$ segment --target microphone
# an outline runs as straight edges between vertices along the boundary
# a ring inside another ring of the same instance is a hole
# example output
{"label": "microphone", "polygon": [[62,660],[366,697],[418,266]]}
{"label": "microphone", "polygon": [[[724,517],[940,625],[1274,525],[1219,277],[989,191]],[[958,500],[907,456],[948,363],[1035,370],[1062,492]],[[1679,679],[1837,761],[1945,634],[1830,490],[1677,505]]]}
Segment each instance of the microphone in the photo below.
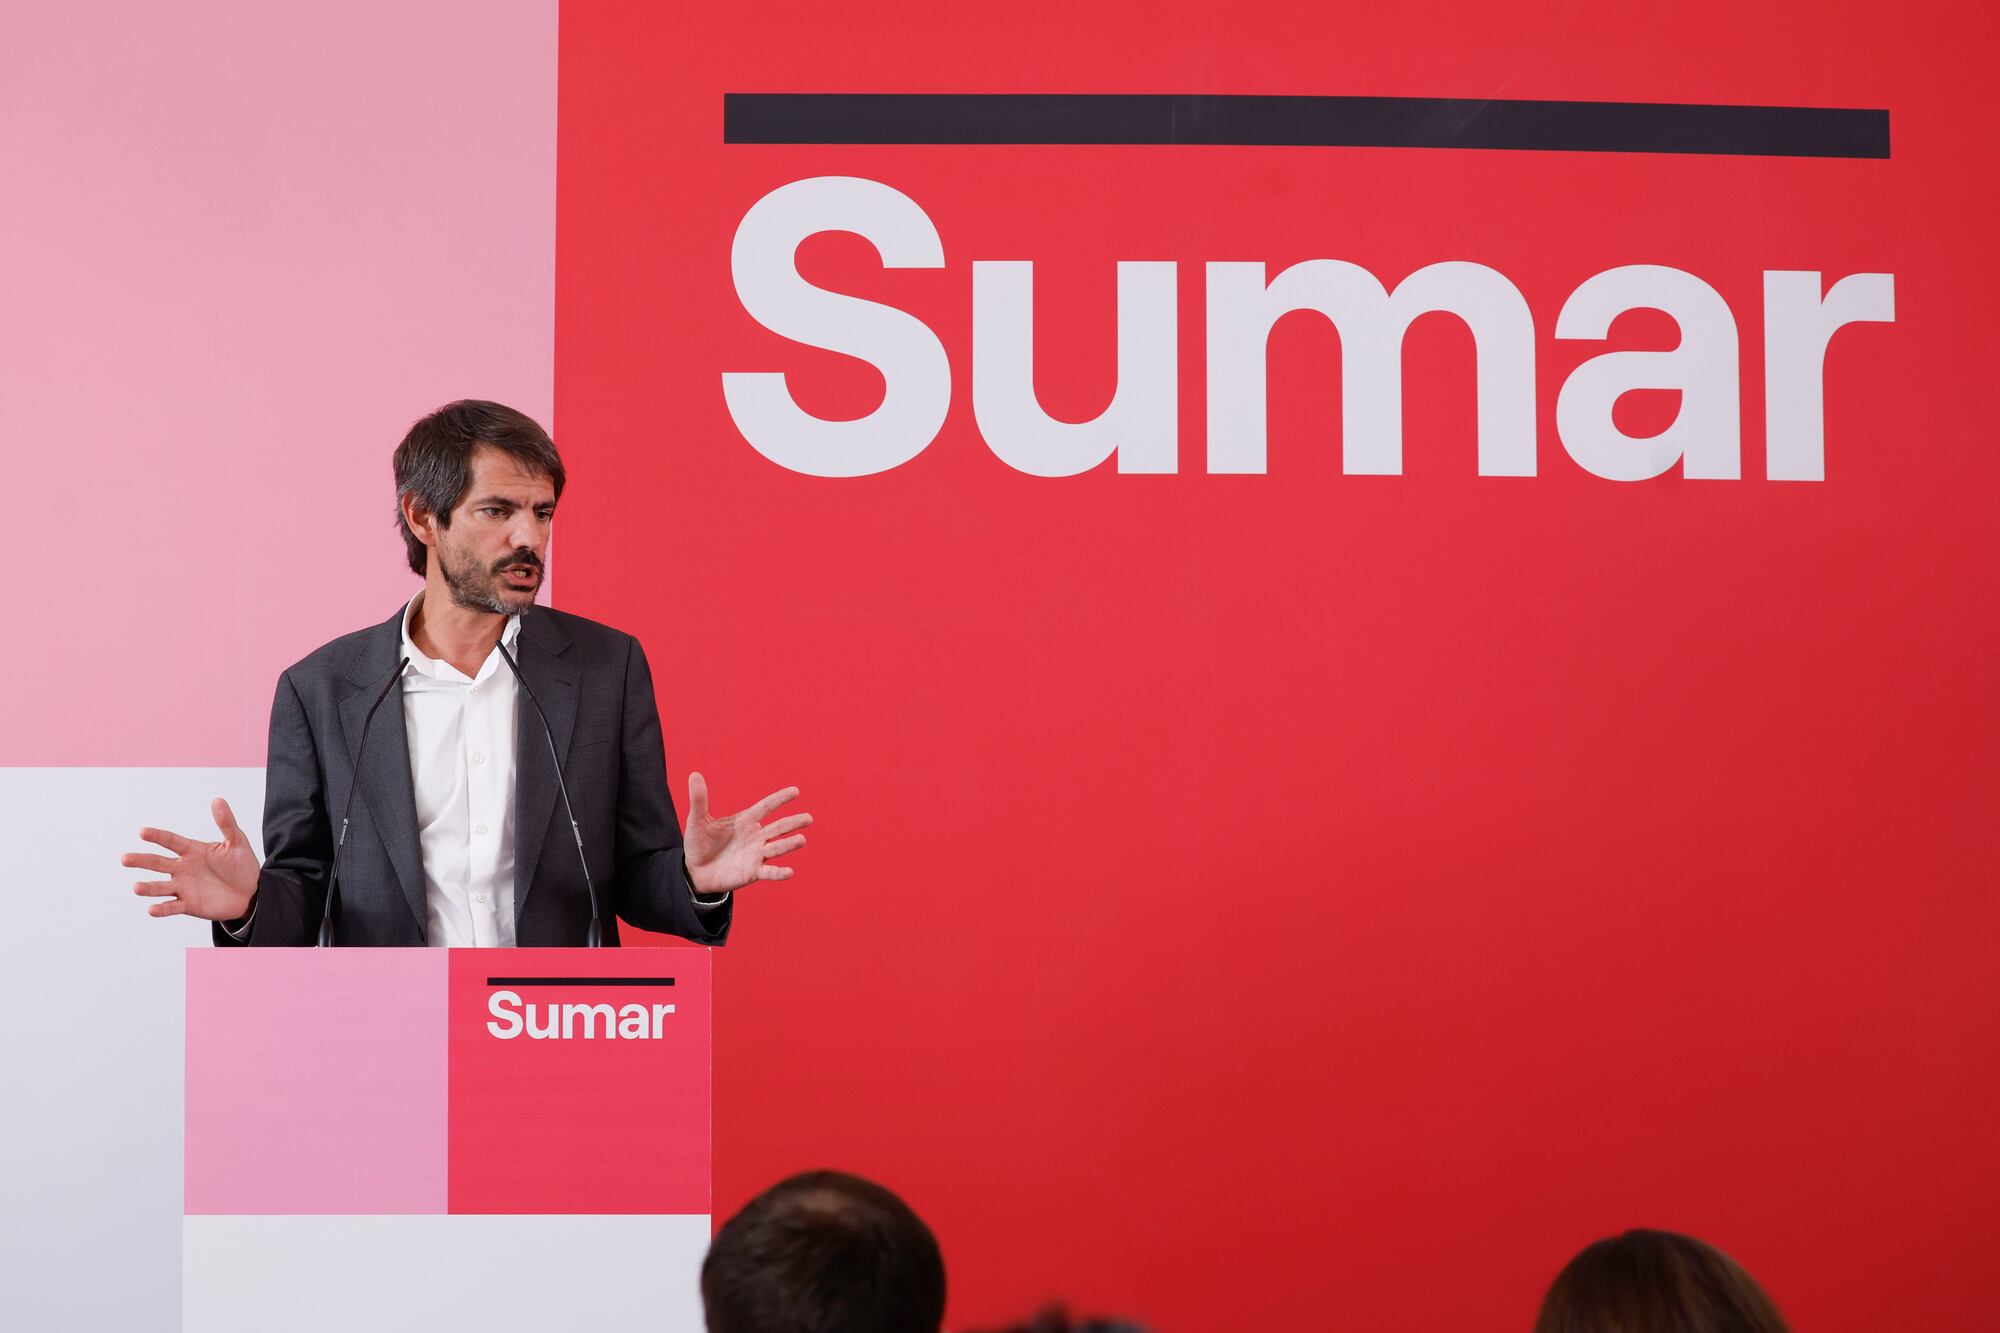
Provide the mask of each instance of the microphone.
{"label": "microphone", "polygon": [[403,656],[377,695],[366,714],[355,756],[353,777],[345,804],[333,858],[316,947],[330,947],[333,943],[333,924],[341,850],[344,845],[355,794],[360,784],[361,766],[368,732],[374,716],[397,683],[408,664],[408,658]]}
{"label": "microphone", "polygon": [[551,759],[556,771],[559,790],[572,831],[590,903],[591,917],[586,938],[586,947],[602,947],[602,933],[597,895],[589,872],[580,831],[568,793],[561,763],[546,715],[503,641],[495,646],[540,718]]}

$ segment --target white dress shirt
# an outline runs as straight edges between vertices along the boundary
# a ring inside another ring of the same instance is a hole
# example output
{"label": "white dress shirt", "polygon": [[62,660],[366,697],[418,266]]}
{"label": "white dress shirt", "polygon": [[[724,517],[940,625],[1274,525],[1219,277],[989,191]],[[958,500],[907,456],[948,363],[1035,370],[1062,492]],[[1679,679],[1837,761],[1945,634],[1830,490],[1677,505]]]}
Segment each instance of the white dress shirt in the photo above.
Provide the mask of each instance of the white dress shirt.
{"label": "white dress shirt", "polygon": [[[407,606],[403,617],[401,653],[409,659],[402,679],[402,700],[425,886],[427,943],[447,947],[509,947],[515,945],[515,763],[518,684],[495,647],[470,679],[449,663],[431,658],[416,647],[410,633],[412,619],[425,594],[419,593]],[[512,651],[520,630],[519,617],[509,617],[500,640]]]}

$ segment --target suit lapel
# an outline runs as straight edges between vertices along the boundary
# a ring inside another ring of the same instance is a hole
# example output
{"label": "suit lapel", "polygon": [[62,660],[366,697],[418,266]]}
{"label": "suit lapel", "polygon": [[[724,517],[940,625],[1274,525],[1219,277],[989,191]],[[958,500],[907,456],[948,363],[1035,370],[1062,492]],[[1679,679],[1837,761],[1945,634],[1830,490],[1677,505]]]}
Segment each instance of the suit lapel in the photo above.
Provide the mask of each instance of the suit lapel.
{"label": "suit lapel", "polygon": [[[557,772],[541,720],[525,689],[517,695],[515,755],[516,759],[515,916],[518,923],[534,880],[546,833],[559,801]],[[563,657],[570,640],[548,612],[537,610],[523,617],[515,648],[520,671],[546,718],[556,753],[566,762],[578,708],[579,672]]]}
{"label": "suit lapel", "polygon": [[427,921],[422,863],[400,680],[376,712],[363,749],[362,734],[367,714],[377,692],[400,656],[402,611],[372,635],[365,650],[352,663],[347,677],[357,688],[343,700],[340,709],[349,756],[363,798],[379,831],[402,892],[422,932]]}

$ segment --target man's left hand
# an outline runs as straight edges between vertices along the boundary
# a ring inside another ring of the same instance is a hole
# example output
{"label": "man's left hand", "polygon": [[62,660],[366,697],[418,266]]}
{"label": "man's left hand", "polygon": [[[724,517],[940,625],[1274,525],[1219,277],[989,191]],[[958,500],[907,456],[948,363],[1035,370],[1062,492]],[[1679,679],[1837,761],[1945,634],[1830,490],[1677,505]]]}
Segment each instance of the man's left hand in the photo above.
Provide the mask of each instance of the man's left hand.
{"label": "man's left hand", "polygon": [[797,831],[812,824],[811,814],[794,814],[765,825],[762,820],[798,797],[799,789],[793,786],[773,793],[752,806],[731,816],[715,817],[710,814],[705,779],[698,771],[689,775],[687,818],[683,829],[685,862],[689,876],[698,894],[722,894],[761,880],[782,880],[792,877],[792,867],[771,865],[766,862],[801,848],[807,839]]}

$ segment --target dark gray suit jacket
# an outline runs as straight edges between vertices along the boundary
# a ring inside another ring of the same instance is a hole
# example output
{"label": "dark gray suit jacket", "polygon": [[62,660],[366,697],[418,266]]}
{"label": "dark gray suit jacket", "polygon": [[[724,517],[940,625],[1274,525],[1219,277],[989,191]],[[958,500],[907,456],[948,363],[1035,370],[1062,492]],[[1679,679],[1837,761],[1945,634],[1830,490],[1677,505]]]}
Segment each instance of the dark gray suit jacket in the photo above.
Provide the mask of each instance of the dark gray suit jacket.
{"label": "dark gray suit jacket", "polygon": [[[587,619],[538,607],[524,617],[514,650],[522,674],[547,715],[598,893],[605,944],[618,943],[617,920],[710,944],[724,943],[733,909],[728,904],[696,912],[684,871],[679,822],[666,783],[662,735],[648,663],[635,638]],[[364,716],[401,658],[402,607],[387,622],[336,639],[285,672],[278,683],[271,717],[264,824],[264,861],[255,908],[242,942],[215,926],[215,944],[310,945],[317,935],[341,811],[354,784]],[[399,680],[370,725],[340,871],[334,940],[342,946],[423,946],[427,916],[416,812]],[[590,917],[589,901],[540,719],[522,691],[516,716],[515,937],[520,946],[583,946]]]}

